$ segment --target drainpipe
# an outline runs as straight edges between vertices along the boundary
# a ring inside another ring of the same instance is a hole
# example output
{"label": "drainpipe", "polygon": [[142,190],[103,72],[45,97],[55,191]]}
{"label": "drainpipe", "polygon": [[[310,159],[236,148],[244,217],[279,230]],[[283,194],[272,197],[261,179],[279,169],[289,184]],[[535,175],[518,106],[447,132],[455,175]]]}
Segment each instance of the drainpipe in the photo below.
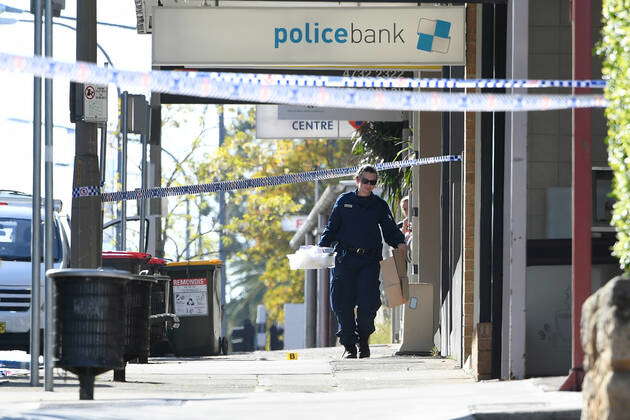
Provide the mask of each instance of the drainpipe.
{"label": "drainpipe", "polygon": [[[591,109],[573,109],[573,131],[572,135],[573,147],[572,187],[573,191],[572,208],[572,346],[572,367],[560,390],[580,391],[584,374],[583,367],[584,352],[581,345],[580,334],[581,312],[583,303],[591,293],[591,271],[592,267],[591,254],[592,197],[591,126]],[[592,0],[572,0],[573,79],[592,79]],[[589,88],[574,89],[574,94],[589,94]]]}

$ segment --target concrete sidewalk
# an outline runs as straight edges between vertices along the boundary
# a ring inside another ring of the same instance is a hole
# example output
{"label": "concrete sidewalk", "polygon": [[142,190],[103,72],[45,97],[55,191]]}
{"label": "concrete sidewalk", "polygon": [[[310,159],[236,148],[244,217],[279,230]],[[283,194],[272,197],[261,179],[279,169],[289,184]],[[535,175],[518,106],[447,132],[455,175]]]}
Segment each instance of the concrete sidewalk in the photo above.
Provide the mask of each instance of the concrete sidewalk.
{"label": "concrete sidewalk", "polygon": [[199,418],[226,419],[254,418],[258,420],[273,419],[389,419],[539,418],[578,419],[582,394],[547,391],[556,387],[561,379],[473,382],[452,360],[423,357],[394,356],[397,345],[375,345],[372,359],[354,360],[341,360],[342,348],[310,349],[298,351],[299,360],[286,360],[286,351],[281,351],[186,359],[157,358],[144,365],[132,364],[127,366],[127,383],[113,383],[111,372],[97,377],[93,401],[78,401],[78,382],[75,377],[56,369],[55,392],[30,387],[26,375],[0,378],[0,418],[21,419],[81,419],[85,418],[104,419],[132,418],[137,419]]}

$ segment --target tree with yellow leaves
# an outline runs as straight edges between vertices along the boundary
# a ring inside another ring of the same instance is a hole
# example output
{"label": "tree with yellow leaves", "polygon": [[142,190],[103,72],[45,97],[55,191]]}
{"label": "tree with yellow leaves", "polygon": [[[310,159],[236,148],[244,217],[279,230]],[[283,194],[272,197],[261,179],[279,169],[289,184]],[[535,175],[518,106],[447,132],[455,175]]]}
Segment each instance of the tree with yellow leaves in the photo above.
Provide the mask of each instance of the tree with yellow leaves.
{"label": "tree with yellow leaves", "polygon": [[[314,203],[314,183],[300,183],[270,187],[234,191],[226,194],[227,222],[225,229],[225,246],[232,251],[228,256],[228,263],[243,267],[249,281],[240,283],[242,301],[246,304],[264,288],[264,303],[269,315],[269,320],[283,321],[283,304],[303,302],[304,271],[290,271],[286,255],[292,252],[288,244],[294,232],[284,232],[280,226],[284,216],[309,213]],[[228,127],[224,145],[197,166],[197,177],[207,182],[272,176],[320,169],[351,166],[356,165],[358,158],[351,153],[352,143],[346,140],[259,140],[255,138],[255,107],[238,107],[239,112]],[[252,270],[258,274],[253,276]]]}

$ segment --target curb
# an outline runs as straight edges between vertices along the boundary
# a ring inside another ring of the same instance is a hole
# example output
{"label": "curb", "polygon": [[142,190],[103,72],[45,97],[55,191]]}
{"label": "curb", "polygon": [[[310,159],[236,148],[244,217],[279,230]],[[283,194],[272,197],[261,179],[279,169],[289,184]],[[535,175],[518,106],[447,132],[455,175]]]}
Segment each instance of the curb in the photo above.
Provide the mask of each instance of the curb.
{"label": "curb", "polygon": [[581,409],[568,409],[564,410],[532,411],[506,412],[473,413],[466,417],[455,419],[452,420],[501,420],[505,419],[518,420],[580,420],[581,416]]}

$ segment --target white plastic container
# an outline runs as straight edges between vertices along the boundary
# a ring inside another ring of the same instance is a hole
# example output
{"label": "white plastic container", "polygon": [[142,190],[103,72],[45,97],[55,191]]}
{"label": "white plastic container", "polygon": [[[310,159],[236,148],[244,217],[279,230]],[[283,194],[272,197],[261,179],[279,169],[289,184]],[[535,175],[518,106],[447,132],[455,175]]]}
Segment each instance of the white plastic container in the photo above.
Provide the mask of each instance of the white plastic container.
{"label": "white plastic container", "polygon": [[328,248],[313,246],[302,246],[296,253],[287,255],[289,261],[290,269],[294,270],[301,269],[321,269],[334,267],[336,253],[333,252],[333,248]]}

